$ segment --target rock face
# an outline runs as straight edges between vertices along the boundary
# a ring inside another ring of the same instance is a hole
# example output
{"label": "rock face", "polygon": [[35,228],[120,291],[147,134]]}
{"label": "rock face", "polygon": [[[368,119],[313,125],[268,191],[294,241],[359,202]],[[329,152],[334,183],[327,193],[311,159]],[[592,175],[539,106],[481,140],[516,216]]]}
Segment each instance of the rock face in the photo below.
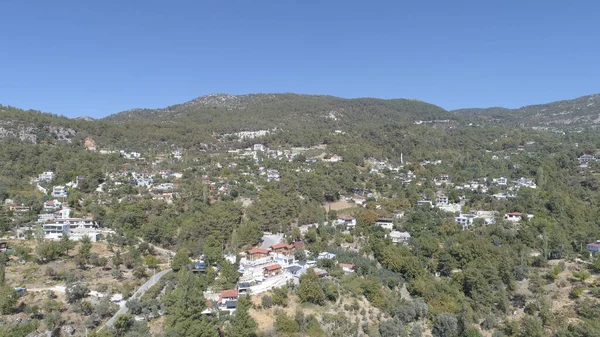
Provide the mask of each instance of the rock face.
{"label": "rock face", "polygon": [[87,137],[84,141],[84,147],[89,151],[96,151],[96,144],[92,137]]}
{"label": "rock face", "polygon": [[60,126],[46,126],[38,127],[31,125],[16,123],[9,121],[0,121],[0,138],[13,137],[18,137],[20,140],[35,143],[45,140],[64,141],[70,143],[73,137],[77,135],[77,131],[73,129]]}

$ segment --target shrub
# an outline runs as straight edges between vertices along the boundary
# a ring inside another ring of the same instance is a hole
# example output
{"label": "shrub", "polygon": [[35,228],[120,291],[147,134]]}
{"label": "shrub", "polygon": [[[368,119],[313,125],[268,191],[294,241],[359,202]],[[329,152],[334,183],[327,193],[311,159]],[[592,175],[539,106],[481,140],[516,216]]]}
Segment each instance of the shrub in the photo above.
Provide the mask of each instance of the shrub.
{"label": "shrub", "polygon": [[291,334],[299,332],[299,326],[297,322],[296,321],[285,314],[281,314],[277,316],[275,323],[275,331],[287,334]]}
{"label": "shrub", "polygon": [[263,295],[261,299],[261,306],[266,309],[270,308],[272,307],[274,302],[272,297],[268,295]]}

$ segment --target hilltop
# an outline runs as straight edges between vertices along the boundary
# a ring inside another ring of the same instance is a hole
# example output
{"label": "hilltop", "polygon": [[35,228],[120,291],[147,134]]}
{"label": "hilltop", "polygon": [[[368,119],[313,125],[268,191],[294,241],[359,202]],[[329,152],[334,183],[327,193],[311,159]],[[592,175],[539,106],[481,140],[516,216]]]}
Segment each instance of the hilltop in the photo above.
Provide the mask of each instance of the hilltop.
{"label": "hilltop", "polygon": [[185,103],[174,105],[161,109],[135,109],[122,112],[106,117],[106,121],[162,121],[194,123],[209,125],[214,131],[231,132],[276,128],[316,127],[325,124],[333,126],[346,126],[361,123],[380,124],[399,122],[413,122],[419,120],[426,120],[456,118],[440,107],[422,101],[403,99],[395,99],[389,100],[370,98],[347,99],[322,95],[305,95],[285,93],[286,94],[255,94],[239,95],[217,94],[202,96]]}

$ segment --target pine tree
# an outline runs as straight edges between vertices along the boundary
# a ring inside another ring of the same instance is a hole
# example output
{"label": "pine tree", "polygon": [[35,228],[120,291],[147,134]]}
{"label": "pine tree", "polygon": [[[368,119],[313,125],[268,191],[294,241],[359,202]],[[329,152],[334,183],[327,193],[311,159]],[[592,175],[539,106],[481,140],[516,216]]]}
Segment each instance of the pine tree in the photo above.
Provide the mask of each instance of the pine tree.
{"label": "pine tree", "polygon": [[251,303],[247,297],[243,297],[238,300],[236,310],[234,316],[233,323],[230,330],[226,336],[233,337],[255,337],[257,325],[254,319],[249,315],[248,311],[250,307]]}

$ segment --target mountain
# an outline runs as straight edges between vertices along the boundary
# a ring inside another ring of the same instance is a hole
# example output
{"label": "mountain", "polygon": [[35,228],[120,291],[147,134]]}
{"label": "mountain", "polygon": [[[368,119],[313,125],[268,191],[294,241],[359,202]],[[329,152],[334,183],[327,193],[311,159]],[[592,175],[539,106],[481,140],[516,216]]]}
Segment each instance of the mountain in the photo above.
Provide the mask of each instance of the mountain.
{"label": "mountain", "polygon": [[125,111],[107,117],[103,120],[119,122],[138,120],[151,121],[196,123],[209,126],[215,132],[231,132],[278,128],[288,129],[320,126],[324,124],[341,127],[363,123],[380,124],[399,122],[413,122],[418,120],[457,119],[457,115],[452,115],[442,108],[422,101],[403,99],[395,99],[389,100],[369,98],[346,99],[337,97],[320,95],[287,94],[257,94],[239,95],[217,94],[198,97],[188,102],[161,109],[136,109]]}
{"label": "mountain", "polygon": [[478,118],[489,122],[513,126],[543,126],[547,127],[570,126],[589,126],[595,128],[600,125],[600,94],[595,94],[577,98],[572,100],[564,100],[543,104],[526,106],[516,109],[509,109],[496,107],[480,109],[476,108],[454,110],[450,113]]}

